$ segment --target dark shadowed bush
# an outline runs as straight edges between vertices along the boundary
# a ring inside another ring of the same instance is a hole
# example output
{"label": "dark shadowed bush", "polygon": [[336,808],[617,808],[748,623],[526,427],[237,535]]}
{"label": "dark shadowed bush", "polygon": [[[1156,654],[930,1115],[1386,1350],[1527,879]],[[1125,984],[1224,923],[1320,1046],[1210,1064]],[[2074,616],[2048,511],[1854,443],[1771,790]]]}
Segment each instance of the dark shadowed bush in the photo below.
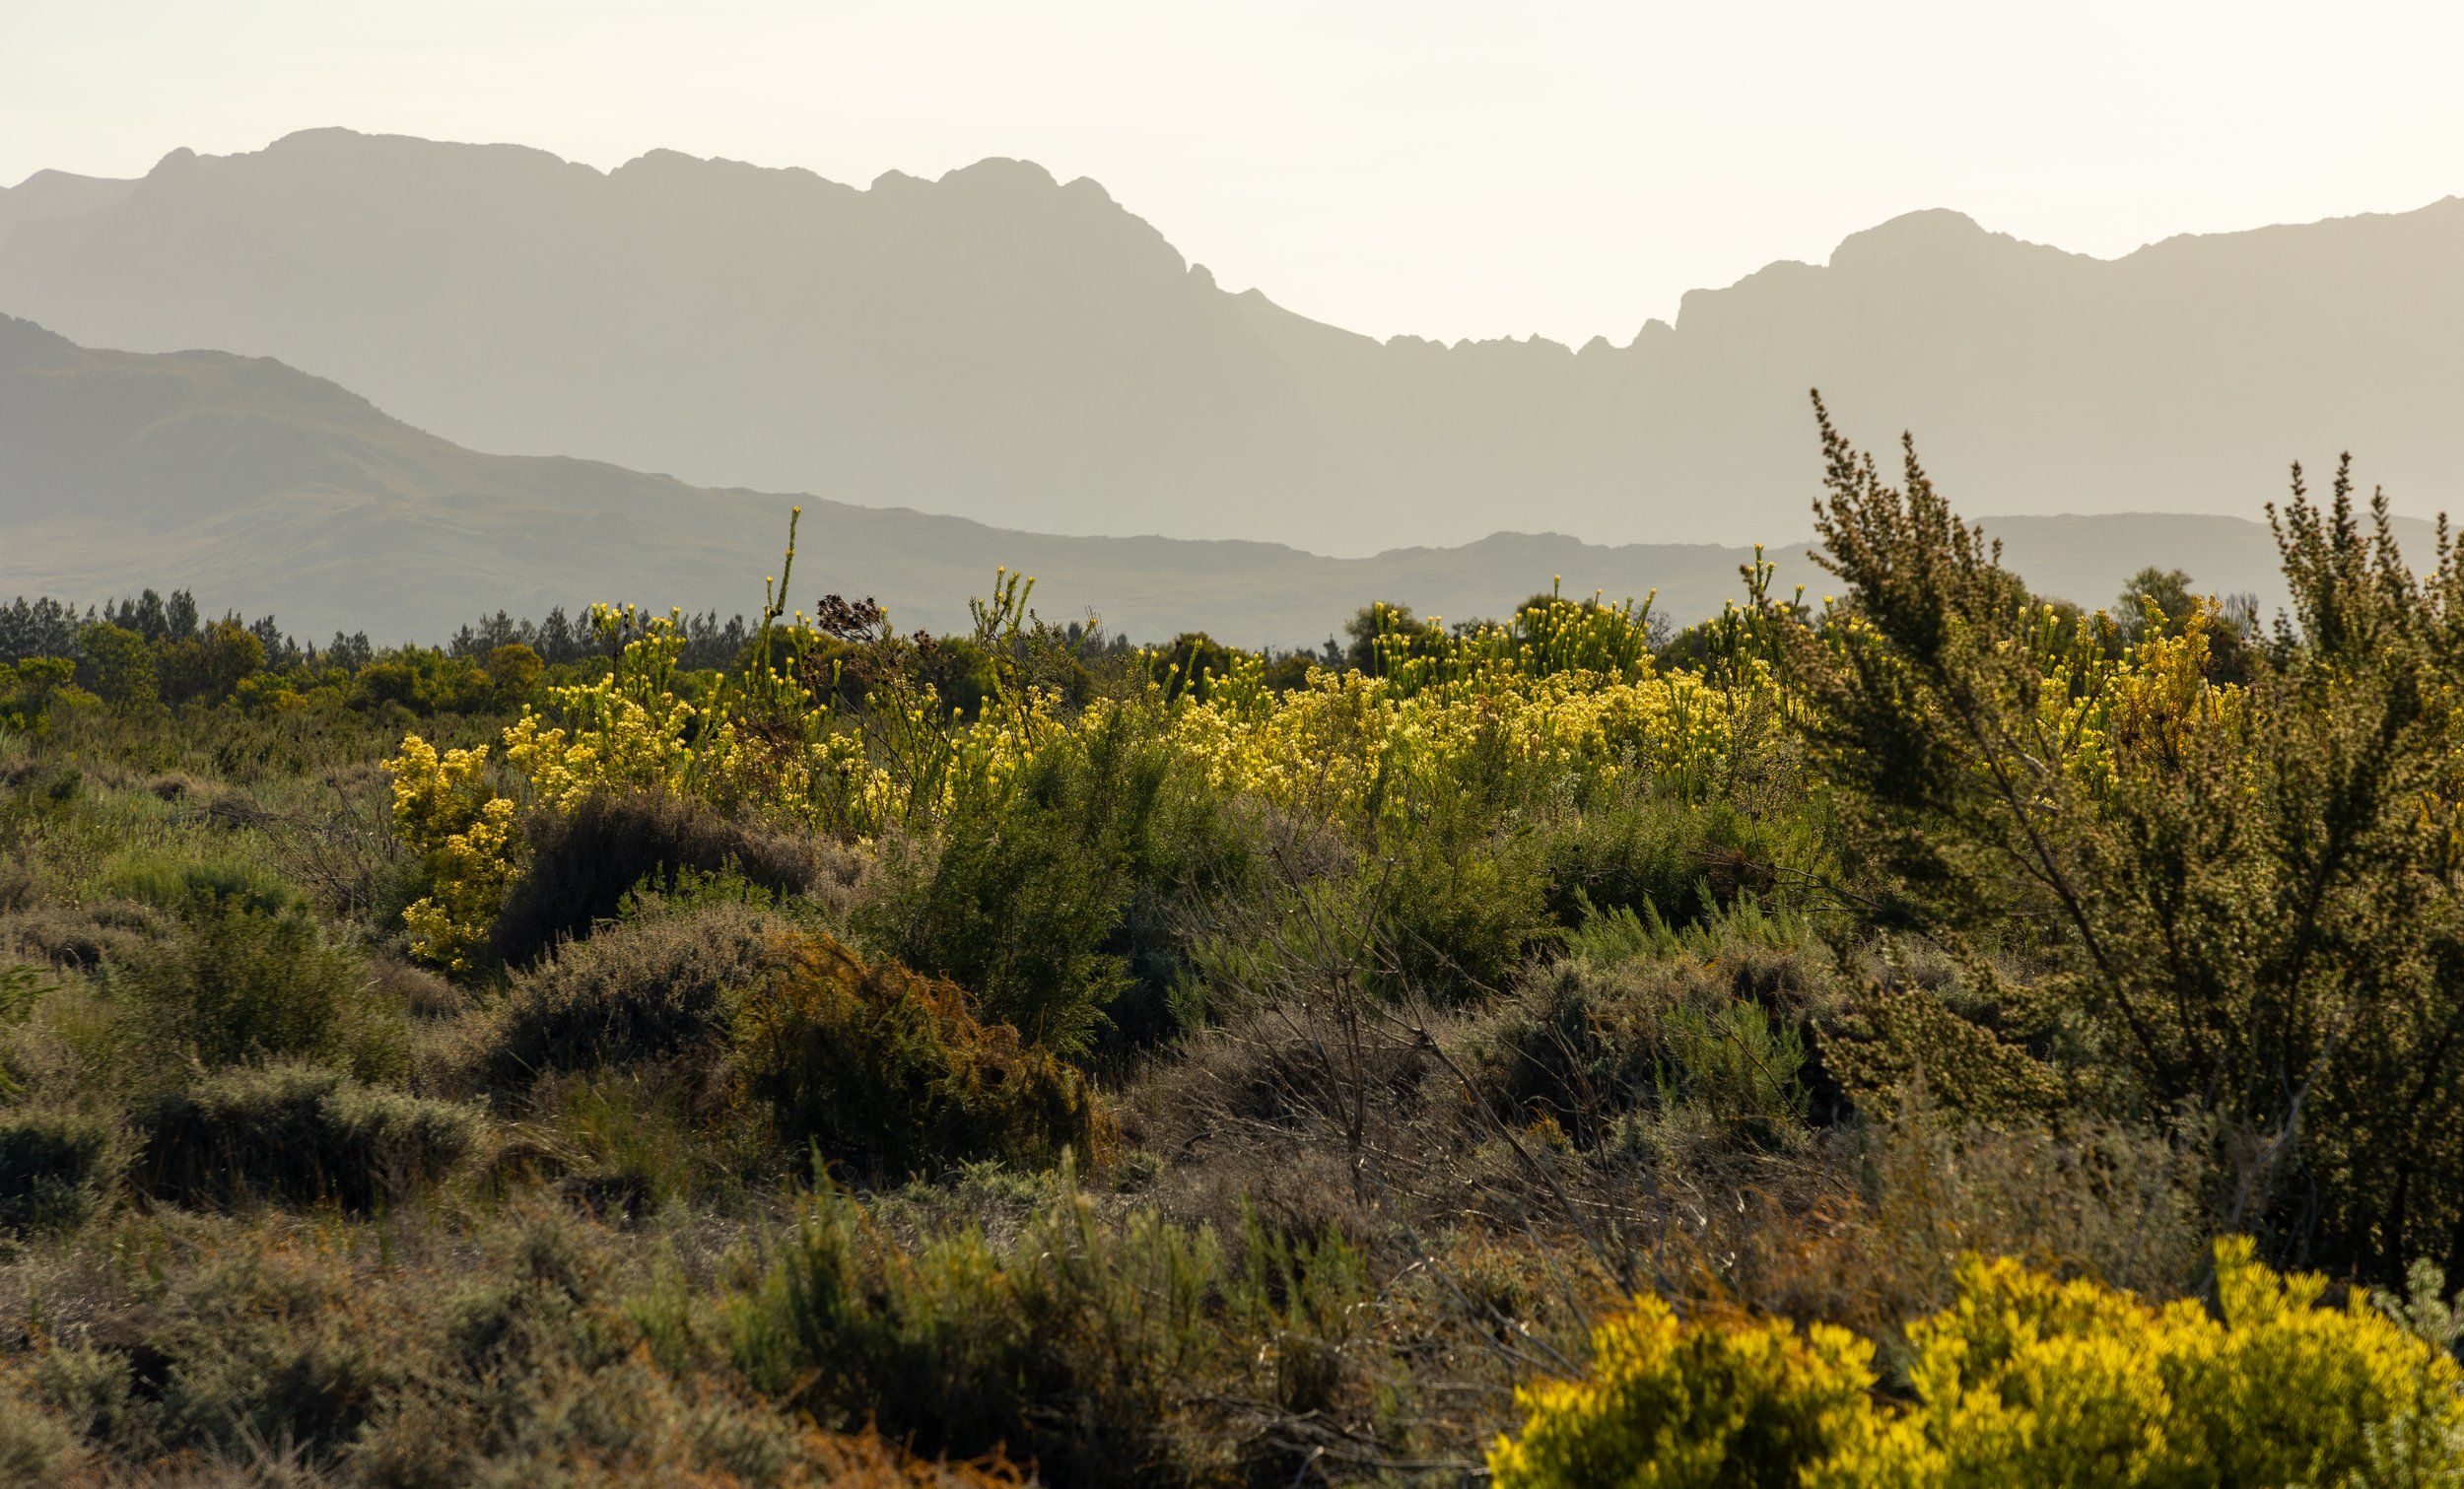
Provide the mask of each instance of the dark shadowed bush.
{"label": "dark shadowed bush", "polygon": [[776,916],[739,905],[708,907],[689,914],[652,914],[612,925],[589,940],[568,943],[537,967],[514,975],[509,995],[484,1023],[467,1074],[489,1090],[517,1087],[546,1071],[579,1071],[667,1060],[723,1045],[726,1022],[725,990],[744,985],[774,959],[774,940],[784,923]]}
{"label": "dark shadowed bush", "polygon": [[824,870],[815,843],[731,822],[703,804],[664,794],[635,793],[591,797],[568,814],[543,814],[529,822],[530,862],[510,893],[491,933],[490,952],[503,964],[518,967],[531,963],[561,940],[586,938],[595,923],[616,917],[628,894],[645,883],[670,883],[681,873],[709,875],[731,871],[759,889],[793,894],[813,886]]}
{"label": "dark shadowed bush", "polygon": [[103,1118],[71,1112],[25,1108],[0,1113],[0,1232],[23,1232],[79,1222],[104,1202],[116,1187],[127,1161],[126,1142],[116,1126]]}
{"label": "dark shadowed bush", "polygon": [[1026,1046],[1014,1028],[978,1021],[961,988],[886,961],[867,966],[835,940],[817,935],[781,943],[779,963],[740,997],[735,1017],[737,1076],[744,1099],[767,1113],[778,1138],[800,1153],[809,1143],[823,1159],[867,1174],[905,1174],[986,1157],[1049,1163],[1065,1147],[1087,1150],[1099,1120],[1080,1073],[1046,1050]]}
{"label": "dark shadowed bush", "polygon": [[473,1147],[479,1136],[479,1117],[466,1108],[361,1085],[337,1071],[290,1064],[228,1071],[142,1104],[136,1118],[141,1140],[137,1182],[151,1195],[191,1204],[225,1204],[260,1195],[305,1203],[331,1201],[359,1211],[395,1199],[443,1176]]}

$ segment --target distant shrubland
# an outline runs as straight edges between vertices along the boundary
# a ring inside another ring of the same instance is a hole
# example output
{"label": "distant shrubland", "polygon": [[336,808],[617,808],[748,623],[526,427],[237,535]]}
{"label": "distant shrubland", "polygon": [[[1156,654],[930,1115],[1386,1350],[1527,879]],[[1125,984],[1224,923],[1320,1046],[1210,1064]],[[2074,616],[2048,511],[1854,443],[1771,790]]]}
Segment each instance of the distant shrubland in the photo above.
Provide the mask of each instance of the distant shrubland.
{"label": "distant shrubland", "polygon": [[2443,1484],[2464,1473],[2456,1304],[2464,1223],[2464,555],[2411,573],[2344,473],[2274,511],[2293,609],[2269,623],[2158,566],[2100,612],[2038,600],[1908,455],[1889,475],[1827,426],[1819,529],[1836,596],[1779,595],[1756,565],[1724,614],[1674,633],[1644,604],[1538,592],[1506,617],[1442,622],[1374,602],[1319,653],[1267,655],[1200,635],[1145,647],[1037,615],[1031,579],[998,574],[964,635],[902,634],[869,600],[794,598],[794,552],[749,620],[611,609],[473,626],[443,648],[297,645],[270,621],[205,620],[188,596],[0,610],[0,1470],[28,1479],[515,1482],[1832,1484]]}

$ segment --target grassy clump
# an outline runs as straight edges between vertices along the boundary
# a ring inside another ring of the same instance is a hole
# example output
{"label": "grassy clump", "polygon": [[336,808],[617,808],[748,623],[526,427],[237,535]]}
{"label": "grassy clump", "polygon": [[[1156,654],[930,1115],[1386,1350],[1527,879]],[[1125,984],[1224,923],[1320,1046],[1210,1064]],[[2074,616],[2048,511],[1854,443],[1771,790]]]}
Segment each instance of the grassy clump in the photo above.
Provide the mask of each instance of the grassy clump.
{"label": "grassy clump", "polygon": [[442,1177],[473,1149],[482,1134],[479,1116],[466,1108],[360,1084],[337,1070],[303,1065],[275,1065],[224,1071],[142,1104],[135,1117],[141,1150],[135,1177],[146,1193],[187,1204],[227,1204],[257,1196],[299,1203],[332,1202],[360,1212],[399,1199]]}

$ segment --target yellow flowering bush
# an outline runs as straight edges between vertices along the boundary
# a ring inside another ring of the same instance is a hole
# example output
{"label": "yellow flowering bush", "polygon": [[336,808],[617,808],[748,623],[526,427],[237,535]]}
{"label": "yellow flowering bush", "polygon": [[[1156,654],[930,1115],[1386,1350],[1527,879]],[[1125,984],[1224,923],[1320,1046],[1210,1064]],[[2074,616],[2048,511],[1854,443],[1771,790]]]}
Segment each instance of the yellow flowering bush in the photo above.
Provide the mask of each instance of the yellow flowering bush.
{"label": "yellow flowering bush", "polygon": [[420,736],[411,735],[385,767],[392,777],[392,816],[401,841],[423,859],[432,891],[404,911],[414,954],[457,971],[470,966],[470,953],[482,943],[519,868],[519,831],[513,802],[497,793],[486,778],[487,748],[449,749],[442,755]]}
{"label": "yellow flowering bush", "polygon": [[1521,1436],[1499,1442],[1488,1462],[1499,1489],[1551,1489],[1555,1486],[1629,1486],[1634,1489],[1675,1489],[1683,1485],[1784,1485],[1826,1456],[1870,1410],[1867,1393],[1875,1383],[1872,1345],[1840,1328],[1820,1324],[1802,1333],[1780,1320],[1686,1326],[1657,1298],[1647,1296],[1595,1331],[1593,1373],[1584,1380],[1552,1382],[1517,1391],[1528,1420]]}
{"label": "yellow flowering bush", "polygon": [[1679,1323],[1662,1302],[1647,1298],[1598,1330],[1591,1375],[1522,1390],[1524,1431],[1497,1444],[1489,1462],[1501,1489],[1613,1485],[2357,1485],[2380,1483],[2401,1463],[2408,1483],[2455,1483],[2464,1477],[2464,1381],[2452,1359],[2356,1291],[2330,1305],[2323,1277],[2276,1272],[2258,1262],[2247,1238],[2227,1238],[2216,1247],[2218,1311],[2185,1301],[2157,1307],[2088,1280],[2062,1281],[2009,1259],[1968,1259],[1952,1307],[1909,1328],[1911,1406],[1873,1398],[1872,1346],[1826,1325],[1800,1331],[1779,1320]]}

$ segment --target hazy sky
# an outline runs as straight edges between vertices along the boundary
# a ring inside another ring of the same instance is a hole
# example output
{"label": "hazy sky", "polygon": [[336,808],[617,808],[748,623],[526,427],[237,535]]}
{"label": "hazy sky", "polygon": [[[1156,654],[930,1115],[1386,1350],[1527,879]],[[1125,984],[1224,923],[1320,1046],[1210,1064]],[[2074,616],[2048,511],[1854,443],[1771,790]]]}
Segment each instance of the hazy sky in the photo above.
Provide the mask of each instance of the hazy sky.
{"label": "hazy sky", "polygon": [[859,184],[892,168],[926,176],[991,154],[1032,158],[1065,178],[1091,174],[1235,290],[1255,285],[1301,312],[1375,334],[1629,336],[1690,288],[1725,284],[1774,258],[1821,259],[1844,234],[1912,208],[1957,206],[1993,229],[2106,256],[2168,235],[2414,207],[2464,189],[2464,7],[2441,5],[1823,3],[820,3],[814,0],[0,0],[0,184],[42,168],[135,175],[175,145],[228,154],[313,125],[531,144],[607,169],[655,146],[811,169]]}

